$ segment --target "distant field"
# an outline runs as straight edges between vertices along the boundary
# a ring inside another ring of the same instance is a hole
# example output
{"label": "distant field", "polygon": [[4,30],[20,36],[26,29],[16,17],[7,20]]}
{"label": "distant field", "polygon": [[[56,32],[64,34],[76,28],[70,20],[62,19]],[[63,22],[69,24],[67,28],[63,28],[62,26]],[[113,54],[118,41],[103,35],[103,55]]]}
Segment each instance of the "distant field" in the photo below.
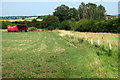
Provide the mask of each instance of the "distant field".
{"label": "distant field", "polygon": [[30,18],[20,19],[9,19],[3,20],[1,19],[0,21],[8,21],[12,22],[19,21],[33,21],[31,20],[35,19],[38,21],[42,21],[42,19],[36,19],[38,17],[28,17]]}
{"label": "distant field", "polygon": [[[2,51],[3,61],[2,65],[3,71],[3,78],[9,78],[7,77],[18,78],[45,78],[114,78],[118,77],[117,50],[116,46],[117,39],[116,34],[110,34],[113,35],[110,39],[110,40],[116,42],[112,45],[115,45],[115,46],[109,56],[109,49],[107,48],[101,47],[97,47],[93,46],[86,42],[83,42],[80,37],[80,39],[74,37],[79,35],[82,36],[81,33],[77,32],[71,32],[75,34],[76,35],[72,35],[72,37],[67,36],[63,36],[65,33],[60,36],[62,31],[53,31],[33,32],[11,32],[9,33],[5,31],[2,34]],[[108,37],[110,36],[108,32]],[[103,40],[105,39],[107,38],[103,38]],[[90,36],[88,35],[87,35],[85,36]]]}

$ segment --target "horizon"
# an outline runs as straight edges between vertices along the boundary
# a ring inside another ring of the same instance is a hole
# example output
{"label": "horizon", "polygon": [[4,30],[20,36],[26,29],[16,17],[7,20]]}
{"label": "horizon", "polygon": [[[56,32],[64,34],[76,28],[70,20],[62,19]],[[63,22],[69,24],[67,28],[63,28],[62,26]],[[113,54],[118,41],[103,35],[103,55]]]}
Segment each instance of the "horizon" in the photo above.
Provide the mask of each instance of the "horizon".
{"label": "horizon", "polygon": [[[78,9],[78,8],[81,3],[82,2],[2,2],[2,14],[0,14],[1,17],[14,16],[41,16],[48,15],[52,15],[54,11],[54,9],[63,4],[64,4],[70,8],[74,8],[73,7],[77,9]],[[119,15],[118,10],[118,2],[83,2],[86,3],[93,3],[97,5],[97,6],[101,4],[102,5],[104,6],[106,10],[106,14],[109,15]]]}

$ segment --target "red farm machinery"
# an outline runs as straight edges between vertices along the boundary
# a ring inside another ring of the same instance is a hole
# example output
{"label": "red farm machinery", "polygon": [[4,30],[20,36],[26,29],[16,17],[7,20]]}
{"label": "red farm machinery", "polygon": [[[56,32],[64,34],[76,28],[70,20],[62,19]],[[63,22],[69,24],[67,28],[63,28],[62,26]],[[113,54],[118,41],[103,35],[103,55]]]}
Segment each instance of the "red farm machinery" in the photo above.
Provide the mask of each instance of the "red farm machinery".
{"label": "red farm machinery", "polygon": [[23,32],[21,31],[27,32],[28,28],[26,25],[7,25],[7,31],[10,32]]}

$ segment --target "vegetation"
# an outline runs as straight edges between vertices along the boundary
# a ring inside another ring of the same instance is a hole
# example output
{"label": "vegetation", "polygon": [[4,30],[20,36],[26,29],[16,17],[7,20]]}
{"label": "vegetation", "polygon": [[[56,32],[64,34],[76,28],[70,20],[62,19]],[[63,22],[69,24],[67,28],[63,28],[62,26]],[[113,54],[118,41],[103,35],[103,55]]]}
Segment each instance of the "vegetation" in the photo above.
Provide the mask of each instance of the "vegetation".
{"label": "vegetation", "polygon": [[[106,11],[104,6],[100,5],[97,6],[96,4],[92,3],[90,3],[86,4],[82,2],[78,9],[79,17],[79,19],[85,19],[98,20],[105,19],[105,13]],[[96,18],[96,16],[97,16],[97,17]]]}
{"label": "vegetation", "polygon": [[105,10],[104,6],[100,5],[97,6],[96,4],[92,3],[90,3],[86,4],[82,2],[78,9],[74,8],[69,8],[68,6],[64,5],[58,6],[55,10],[55,12],[53,12],[53,15],[58,17],[60,21],[63,21],[72,19],[76,20],[85,19],[98,20],[105,19],[105,14],[106,10]]}
{"label": "vegetation", "polygon": [[[43,19],[43,21],[38,21],[35,19],[34,19],[31,21],[21,21],[17,22],[19,21],[13,22],[2,22],[2,28],[5,29],[6,27],[6,25],[17,24],[15,25],[20,24],[25,25],[25,24],[29,26],[27,27],[35,27],[39,29],[44,29],[53,30],[55,29],[70,30],[84,32],[109,32],[116,33],[120,32],[120,18],[110,19],[106,20],[105,17],[106,15],[105,14],[106,10],[105,10],[104,6],[100,5],[97,6],[96,4],[92,3],[90,3],[86,4],[82,2],[78,9],[74,8],[69,8],[69,6],[64,5],[58,6],[55,10],[55,12],[53,12],[53,15],[43,16],[38,16],[37,18]],[[23,16],[22,18],[24,18]]]}
{"label": "vegetation", "polygon": [[0,17],[0,19],[6,20],[11,19],[21,19],[30,17],[32,16],[8,16],[4,17]]}
{"label": "vegetation", "polygon": [[38,16],[37,19],[42,19],[48,15],[43,15],[45,16]]}
{"label": "vegetation", "polygon": [[11,22],[6,21],[8,22],[2,22],[2,28],[5,29],[7,25],[13,25],[17,24],[16,25],[20,24],[25,25],[25,24],[29,26],[27,27],[35,27],[39,29],[45,29],[52,30],[56,29],[69,30],[84,32],[106,32],[119,33],[120,31],[120,23],[118,22],[120,19],[120,18],[111,19],[105,20],[100,20],[98,21],[86,19],[82,19],[78,21],[68,20],[60,22],[59,21],[57,17],[51,15],[47,16],[46,16],[43,21],[38,21],[34,20],[30,22],[31,21],[27,21]]}
{"label": "vegetation", "polygon": [[59,25],[59,21],[58,17],[51,15],[47,16],[43,19],[43,21],[44,25],[43,23],[44,28],[48,28],[46,29],[51,30],[57,29]]}
{"label": "vegetation", "polygon": [[[113,48],[111,53],[109,52],[109,48],[105,47],[99,47],[92,45],[91,45],[86,41],[83,39],[71,36],[66,36],[60,37],[57,32],[51,32],[46,31],[42,32],[31,32],[23,33],[25,32],[19,33],[13,33],[3,32],[2,49],[3,54],[2,67],[3,70],[2,75],[4,79],[4,77],[25,78],[117,78],[118,76],[117,52],[117,48]],[[113,55],[109,55],[109,53],[112,54]]]}
{"label": "vegetation", "polygon": [[116,33],[120,32],[120,24],[118,23],[118,19],[116,18],[117,19],[104,20],[96,21],[85,19],[83,19],[79,21],[74,22],[70,25],[72,29],[72,30],[76,31],[85,32],[111,32]]}
{"label": "vegetation", "polygon": [[[117,40],[118,38],[116,33],[120,33],[120,18],[108,19],[107,21],[105,18],[105,13],[106,11],[103,5],[97,5],[93,3],[84,4],[86,3],[81,3],[81,4],[78,9],[74,8],[69,8],[69,6],[63,5],[57,7],[53,13],[53,15],[43,16],[39,16],[31,21],[18,21],[12,22],[6,21],[2,21],[2,29],[6,29],[7,24],[8,25],[26,25],[29,27],[27,33],[23,32],[13,32],[15,33],[3,31],[2,36],[2,69],[3,69],[2,76],[4,78],[8,77],[13,78],[117,78],[118,76],[118,45]],[[110,33],[93,33],[95,34],[90,33],[90,35],[87,33],[82,34],[84,33],[82,32],[112,32]],[[100,45],[92,40],[93,39],[100,40]],[[12,17],[12,19],[16,19],[19,18],[24,19],[27,17]],[[60,31],[66,31],[64,30],[71,30],[61,35]],[[106,45],[111,41],[112,48]],[[43,21],[37,21],[37,19],[43,19]],[[10,19],[10,17],[6,17],[3,19]],[[55,29],[61,29],[59,30],[54,31],[56,30]],[[103,36],[99,36],[103,34],[105,35]],[[91,44],[89,40],[89,38],[91,40]],[[35,32],[30,32],[30,31],[34,31]],[[74,31],[78,31],[79,32],[74,32]],[[108,36],[110,37],[105,37]],[[108,41],[107,43],[105,42]]]}
{"label": "vegetation", "polygon": [[62,5],[58,7],[55,9],[55,12],[53,12],[54,16],[57,16],[61,22],[62,21],[69,20],[70,18],[69,7],[65,5]]}
{"label": "vegetation", "polygon": [[6,29],[7,27],[5,26],[10,25],[17,25],[14,23],[12,23],[8,21],[4,21],[0,22],[1,24],[2,22],[2,27],[0,27],[0,29],[3,28],[1,29]]}

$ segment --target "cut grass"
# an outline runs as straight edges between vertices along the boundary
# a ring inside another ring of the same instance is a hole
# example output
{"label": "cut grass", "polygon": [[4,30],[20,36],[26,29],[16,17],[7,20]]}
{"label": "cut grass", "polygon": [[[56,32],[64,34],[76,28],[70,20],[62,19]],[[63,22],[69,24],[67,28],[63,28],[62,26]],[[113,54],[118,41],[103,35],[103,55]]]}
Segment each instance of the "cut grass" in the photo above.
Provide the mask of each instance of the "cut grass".
{"label": "cut grass", "polygon": [[[101,51],[105,52],[104,51],[99,49],[84,42],[79,42],[77,38],[71,37],[73,38],[65,37],[60,37],[57,32],[50,32],[44,31],[46,32],[30,32],[24,33],[26,32],[18,33],[13,33],[3,32],[2,50],[3,62],[3,77],[25,78],[79,78],[83,77],[88,78],[97,78],[95,77],[102,78],[113,78],[118,77],[117,72],[118,72],[117,67],[117,60],[116,56],[112,56],[102,55],[98,56],[96,52]],[[117,54],[115,49],[114,55],[115,54]]]}

